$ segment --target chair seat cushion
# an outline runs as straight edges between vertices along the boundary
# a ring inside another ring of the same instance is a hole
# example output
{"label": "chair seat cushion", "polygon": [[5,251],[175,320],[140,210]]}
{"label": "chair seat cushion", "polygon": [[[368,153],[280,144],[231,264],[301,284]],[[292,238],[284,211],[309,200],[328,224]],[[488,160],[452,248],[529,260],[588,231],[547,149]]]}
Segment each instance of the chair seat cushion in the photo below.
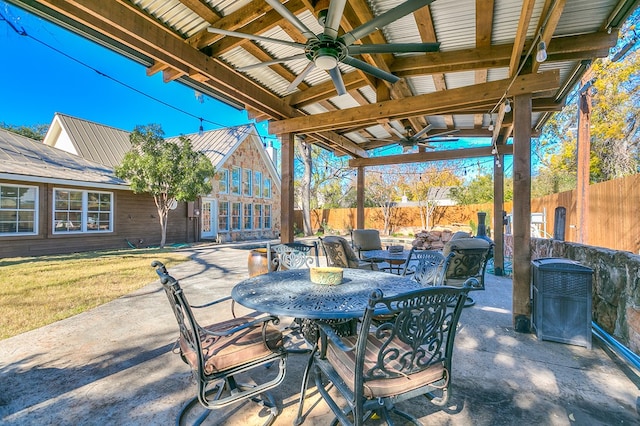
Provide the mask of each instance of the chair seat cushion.
{"label": "chair seat cushion", "polygon": [[[262,323],[239,331],[229,336],[217,336],[201,333],[200,339],[204,358],[204,372],[208,375],[228,370],[235,367],[269,355],[283,345],[281,331],[269,323],[266,327],[266,337],[263,341]],[[254,320],[252,317],[239,317],[203,328],[209,331],[218,332],[228,330]],[[181,336],[180,341],[181,351],[192,367],[197,368],[197,359],[196,354]]]}
{"label": "chair seat cushion", "polygon": [[[365,378],[364,387],[365,398],[372,398],[385,397],[407,392],[439,381],[447,376],[442,362],[436,362],[426,368],[413,373],[403,369],[400,360],[396,361],[387,359],[385,366],[390,371],[398,371],[391,377],[385,377],[369,379]],[[327,347],[327,358],[340,376],[353,392],[355,377],[355,350],[347,352],[341,350],[331,343]],[[367,354],[365,358],[364,370],[365,374],[378,364],[377,357],[382,342],[370,333],[368,337],[367,348]],[[410,347],[395,338],[387,349],[397,348],[401,354],[411,351]],[[357,336],[351,336],[343,339],[347,345],[354,346],[356,342]],[[385,373],[377,371],[381,374]]]}

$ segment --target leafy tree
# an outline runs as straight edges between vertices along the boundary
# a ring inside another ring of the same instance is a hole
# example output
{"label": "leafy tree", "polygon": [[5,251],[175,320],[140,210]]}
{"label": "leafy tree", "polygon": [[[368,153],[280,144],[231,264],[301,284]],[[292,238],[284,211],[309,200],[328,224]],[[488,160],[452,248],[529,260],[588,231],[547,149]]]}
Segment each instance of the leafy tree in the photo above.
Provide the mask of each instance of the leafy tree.
{"label": "leafy tree", "polygon": [[[493,201],[494,197],[494,187],[492,174],[481,174],[462,186],[455,187],[451,189],[451,197],[458,203],[464,205],[485,203]],[[513,199],[513,180],[504,178],[504,201],[510,201]]]}
{"label": "leafy tree", "polygon": [[8,124],[4,122],[0,122],[0,128],[5,129],[17,134],[39,141],[43,140],[48,130],[49,124],[38,124],[30,126],[20,126]]}
{"label": "leafy tree", "polygon": [[383,220],[383,234],[390,234],[393,219],[398,210],[397,203],[401,197],[401,188],[406,187],[406,173],[402,173],[402,168],[399,166],[387,166],[383,169],[381,168],[368,170],[365,176],[366,185],[365,188],[365,197],[368,203],[380,208],[380,212]]}
{"label": "leafy tree", "polygon": [[[591,67],[592,79],[592,105],[590,121],[591,145],[589,170],[591,183],[599,182],[637,173],[640,169],[640,53],[634,24],[640,19],[640,9],[638,9],[621,29],[619,43],[610,58],[596,60]],[[576,155],[578,115],[577,106],[579,96],[578,87],[569,96],[565,108],[551,117],[547,122],[539,139],[534,144],[534,154],[540,162],[539,174],[533,178],[532,196],[540,196],[575,189],[576,185],[577,167]]]}
{"label": "leafy tree", "polygon": [[295,189],[296,205],[302,209],[304,230],[305,235],[311,235],[313,231],[310,220],[311,210],[323,207],[348,207],[346,200],[351,199],[355,200],[354,196],[346,196],[350,191],[346,177],[353,171],[345,165],[345,161],[336,157],[330,152],[316,145],[310,144],[302,140],[296,140],[295,180],[294,185]]}
{"label": "leafy tree", "polygon": [[152,195],[157,208],[161,230],[161,237],[160,248],[165,246],[169,210],[173,203],[180,201],[184,202],[193,201],[199,196],[210,193],[212,189],[211,179],[215,174],[215,170],[209,159],[203,154],[193,150],[190,140],[181,136],[179,142],[166,142],[163,137],[164,133],[159,124],[150,124],[145,126],[136,126],[130,137],[132,149],[126,153],[122,162],[115,170],[117,176],[128,181],[134,193],[148,193]]}
{"label": "leafy tree", "polygon": [[412,177],[409,182],[409,191],[410,199],[417,201],[419,209],[423,229],[429,229],[432,225],[432,218],[439,203],[443,196],[448,195],[450,187],[461,185],[460,179],[453,173],[450,165],[446,163],[435,163],[420,171],[417,170],[415,174],[408,175]]}

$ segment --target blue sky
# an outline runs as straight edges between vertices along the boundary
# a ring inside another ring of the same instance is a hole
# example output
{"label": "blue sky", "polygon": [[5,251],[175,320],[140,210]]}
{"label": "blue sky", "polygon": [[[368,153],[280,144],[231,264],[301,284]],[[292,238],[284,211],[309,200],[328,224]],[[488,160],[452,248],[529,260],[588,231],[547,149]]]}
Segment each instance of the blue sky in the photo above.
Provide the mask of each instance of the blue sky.
{"label": "blue sky", "polygon": [[[249,123],[247,114],[206,96],[203,103],[199,102],[193,90],[177,82],[163,83],[161,73],[148,77],[143,66],[92,42],[0,0],[0,50],[2,57],[0,68],[0,122],[16,126],[50,124],[55,113],[58,112],[130,131],[137,125],[156,123],[161,125],[167,137],[198,132],[202,116],[204,130]],[[24,29],[28,36],[22,36],[15,32],[8,22],[19,30]],[[260,133],[266,136],[266,123],[258,123]],[[124,86],[136,88],[145,95]],[[44,44],[48,45],[64,53],[60,53]],[[101,76],[96,70],[110,77]]]}

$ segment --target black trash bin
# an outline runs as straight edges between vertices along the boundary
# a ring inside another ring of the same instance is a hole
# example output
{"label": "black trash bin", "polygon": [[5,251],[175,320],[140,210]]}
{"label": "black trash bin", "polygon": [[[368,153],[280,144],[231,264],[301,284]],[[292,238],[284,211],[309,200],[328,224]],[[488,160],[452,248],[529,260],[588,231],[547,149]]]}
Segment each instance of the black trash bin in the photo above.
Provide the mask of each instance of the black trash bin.
{"label": "black trash bin", "polygon": [[577,345],[591,349],[592,293],[592,280],[593,270],[575,261],[562,258],[541,258],[532,261],[532,324],[539,339]]}

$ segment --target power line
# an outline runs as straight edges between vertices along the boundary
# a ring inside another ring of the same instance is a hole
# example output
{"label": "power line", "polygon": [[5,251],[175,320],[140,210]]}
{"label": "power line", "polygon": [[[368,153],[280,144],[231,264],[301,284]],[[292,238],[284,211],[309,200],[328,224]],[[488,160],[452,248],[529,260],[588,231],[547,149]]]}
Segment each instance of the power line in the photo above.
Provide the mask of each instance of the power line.
{"label": "power line", "polygon": [[38,43],[75,62],[95,72],[99,75],[108,79],[124,87],[163,105],[198,120],[220,127],[228,127],[228,126],[196,115],[144,92],[116,78],[111,76],[88,64],[41,40],[31,35],[20,25],[20,29],[9,20],[0,12],[0,21],[5,21],[10,28],[17,34],[21,36],[25,36]]}

